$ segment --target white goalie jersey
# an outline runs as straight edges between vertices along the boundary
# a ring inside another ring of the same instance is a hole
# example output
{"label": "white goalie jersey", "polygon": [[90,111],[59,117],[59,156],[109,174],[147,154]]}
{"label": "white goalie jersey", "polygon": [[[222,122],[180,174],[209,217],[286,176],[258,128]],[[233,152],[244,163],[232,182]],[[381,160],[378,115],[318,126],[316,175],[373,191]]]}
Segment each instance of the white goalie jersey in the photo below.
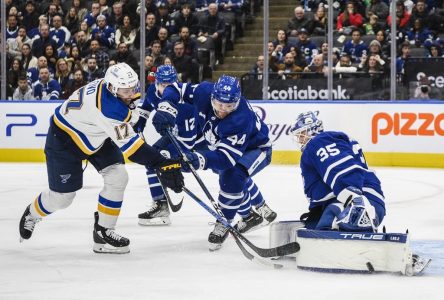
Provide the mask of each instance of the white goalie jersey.
{"label": "white goalie jersey", "polygon": [[111,138],[116,145],[120,148],[126,157],[130,156],[140,148],[144,143],[144,139],[134,132],[132,126],[138,119],[138,114],[132,114],[132,112],[123,102],[119,100],[107,91],[105,83],[102,79],[98,79],[77,90],[59,107],[55,110],[54,117],[55,124],[69,135],[80,149],[87,155],[91,155],[99,150],[107,138]]}

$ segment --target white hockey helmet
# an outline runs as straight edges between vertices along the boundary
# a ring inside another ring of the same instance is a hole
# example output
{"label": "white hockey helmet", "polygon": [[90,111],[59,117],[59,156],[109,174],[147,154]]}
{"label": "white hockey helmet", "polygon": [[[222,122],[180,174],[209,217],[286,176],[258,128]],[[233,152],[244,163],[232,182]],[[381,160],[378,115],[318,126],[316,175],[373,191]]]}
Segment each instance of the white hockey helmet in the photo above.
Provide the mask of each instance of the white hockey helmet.
{"label": "white hockey helmet", "polygon": [[126,63],[119,63],[109,67],[106,72],[104,79],[106,85],[109,91],[117,98],[117,93],[119,88],[128,89],[132,88],[137,89],[139,88],[139,81],[137,73]]}

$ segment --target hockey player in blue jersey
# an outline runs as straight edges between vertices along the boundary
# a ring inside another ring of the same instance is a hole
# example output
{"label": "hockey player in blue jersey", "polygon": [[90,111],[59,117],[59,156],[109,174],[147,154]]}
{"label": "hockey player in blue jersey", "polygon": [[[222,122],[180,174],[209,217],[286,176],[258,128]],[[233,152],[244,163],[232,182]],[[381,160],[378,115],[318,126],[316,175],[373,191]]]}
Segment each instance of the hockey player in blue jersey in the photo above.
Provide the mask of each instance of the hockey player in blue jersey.
{"label": "hockey player in blue jersey", "polygon": [[[178,78],[177,73],[174,67],[170,65],[160,65],[155,74],[155,84],[151,84],[148,88],[144,102],[137,108],[141,117],[134,127],[137,132],[143,132],[147,120],[151,112],[155,110],[156,112],[153,118],[153,125],[159,133],[164,134],[161,124],[163,124],[165,118],[170,118],[174,123],[172,126],[176,137],[184,149],[190,150],[194,147],[197,137],[196,123],[192,101],[194,85],[178,82]],[[164,189],[157,178],[155,170],[151,166],[146,166],[146,171],[150,192],[154,203],[146,212],[139,214],[139,225],[169,225],[171,222],[169,216],[169,210]],[[177,157],[177,153],[168,137],[162,136],[153,146],[160,151],[164,155],[168,157]]]}
{"label": "hockey player in blue jersey", "polygon": [[130,240],[118,234],[114,230],[122,205],[124,191],[128,181],[128,176],[124,166],[124,155],[131,161],[156,168],[163,184],[179,193],[183,186],[183,177],[180,171],[181,166],[178,161],[167,159],[155,149],[144,142],[143,138],[134,132],[132,127],[137,121],[139,115],[133,114],[134,100],[137,96],[139,82],[137,74],[124,62],[108,68],[104,78],[93,81],[73,93],[62,105],[57,108],[51,120],[45,146],[45,151],[49,185],[26,209],[19,223],[19,231],[22,240],[30,238],[37,222],[58,210],[68,207],[72,202],[76,193],[83,185],[83,177],[82,160],[88,160],[104,178],[104,186],[98,196],[98,210],[95,214],[95,222],[93,232],[94,252],[103,253],[128,253]]}
{"label": "hockey player in blue jersey", "polygon": [[[198,129],[200,127],[210,150],[188,152],[187,157],[196,170],[209,169],[219,174],[219,185],[220,189],[218,199],[220,207],[226,219],[231,223],[237,213],[242,217],[235,226],[240,232],[246,232],[259,225],[272,222],[277,216],[275,212],[269,208],[251,177],[266,167],[271,161],[272,150],[268,127],[260,120],[246,99],[241,96],[239,81],[234,77],[222,75],[216,83],[204,82],[196,87],[193,98],[198,117]],[[209,235],[210,250],[215,250],[221,247],[228,234],[228,229],[219,222],[216,222],[214,229]]]}
{"label": "hockey player in blue jersey", "polygon": [[290,131],[299,145],[302,152],[300,165],[304,186],[304,191],[309,203],[309,212],[300,216],[308,229],[351,231],[376,232],[385,215],[385,209],[384,196],[381,188],[381,184],[375,173],[368,168],[361,148],[358,142],[342,132],[324,131],[322,122],[318,117],[318,111],[313,112],[309,111],[298,116]]}

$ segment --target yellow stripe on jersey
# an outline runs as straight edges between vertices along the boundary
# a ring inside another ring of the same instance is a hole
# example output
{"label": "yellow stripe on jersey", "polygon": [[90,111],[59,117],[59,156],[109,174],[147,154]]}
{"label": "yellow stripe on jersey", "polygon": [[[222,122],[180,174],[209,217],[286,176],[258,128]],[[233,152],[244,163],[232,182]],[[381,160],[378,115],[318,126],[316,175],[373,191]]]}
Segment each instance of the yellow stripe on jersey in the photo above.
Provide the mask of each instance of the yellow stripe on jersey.
{"label": "yellow stripe on jersey", "polygon": [[100,112],[101,110],[102,112],[102,94],[103,80],[99,83],[98,87],[98,91],[96,97],[96,105]]}
{"label": "yellow stripe on jersey", "polygon": [[98,211],[105,214],[115,216],[119,216],[120,212],[120,208],[110,208],[103,205],[99,203],[98,206]]}
{"label": "yellow stripe on jersey", "polygon": [[134,141],[134,143],[123,152],[123,156],[124,155],[126,159],[127,158],[133,154],[145,143],[143,139],[140,136],[138,139]]}
{"label": "yellow stripe on jersey", "polygon": [[53,119],[55,124],[61,129],[69,135],[82,152],[83,152],[88,155],[91,155],[95,153],[100,147],[97,149],[93,150],[89,149],[75,131],[66,126],[54,115]]}
{"label": "yellow stripe on jersey", "polygon": [[131,110],[128,110],[128,114],[127,117],[122,121],[126,123],[130,121],[131,117]]}

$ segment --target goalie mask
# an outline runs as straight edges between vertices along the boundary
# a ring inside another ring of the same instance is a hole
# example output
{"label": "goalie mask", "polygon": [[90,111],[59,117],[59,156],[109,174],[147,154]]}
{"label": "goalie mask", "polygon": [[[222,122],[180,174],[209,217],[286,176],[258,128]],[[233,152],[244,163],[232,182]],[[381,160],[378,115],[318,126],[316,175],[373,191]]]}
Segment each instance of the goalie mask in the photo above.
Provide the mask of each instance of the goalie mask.
{"label": "goalie mask", "polygon": [[294,125],[291,127],[290,132],[292,134],[295,141],[298,145],[302,152],[305,147],[311,139],[319,133],[323,131],[323,124],[321,120],[317,118],[319,111],[311,111],[299,114]]}

